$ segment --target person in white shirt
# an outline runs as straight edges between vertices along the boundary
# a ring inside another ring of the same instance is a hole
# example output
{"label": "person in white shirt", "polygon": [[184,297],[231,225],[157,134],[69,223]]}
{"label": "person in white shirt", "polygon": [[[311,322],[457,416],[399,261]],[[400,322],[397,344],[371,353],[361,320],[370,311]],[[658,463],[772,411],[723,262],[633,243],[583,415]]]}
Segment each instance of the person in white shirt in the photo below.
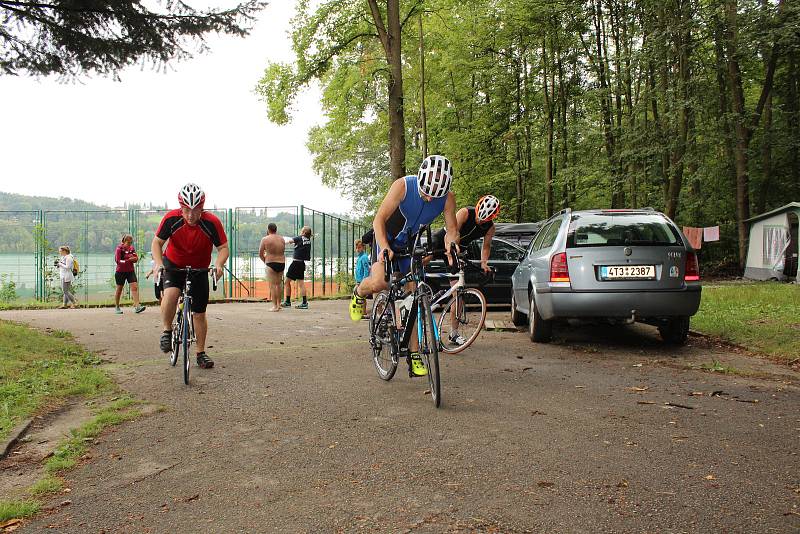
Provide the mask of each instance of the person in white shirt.
{"label": "person in white shirt", "polygon": [[[157,275],[154,279],[154,291],[156,300],[160,303],[163,290],[163,280],[157,280]],[[146,279],[148,279],[155,274],[155,261],[151,259],[150,264],[150,269],[146,275]]]}
{"label": "person in white shirt", "polygon": [[70,248],[65,245],[58,248],[60,257],[55,264],[58,268],[62,287],[63,297],[63,304],[58,308],[63,309],[68,307],[73,309],[77,306],[77,301],[71,290],[71,286],[74,280],[73,269],[74,263],[74,259],[70,252]]}

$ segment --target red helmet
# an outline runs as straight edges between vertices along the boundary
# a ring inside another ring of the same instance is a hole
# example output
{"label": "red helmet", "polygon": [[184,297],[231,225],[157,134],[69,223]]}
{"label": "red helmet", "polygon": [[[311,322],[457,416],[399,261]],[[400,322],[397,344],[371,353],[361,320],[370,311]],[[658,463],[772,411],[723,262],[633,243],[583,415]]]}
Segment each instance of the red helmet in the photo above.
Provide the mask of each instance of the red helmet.
{"label": "red helmet", "polygon": [[205,199],[205,193],[199,186],[193,183],[188,183],[182,187],[178,195],[179,205],[192,209],[199,206],[202,209]]}

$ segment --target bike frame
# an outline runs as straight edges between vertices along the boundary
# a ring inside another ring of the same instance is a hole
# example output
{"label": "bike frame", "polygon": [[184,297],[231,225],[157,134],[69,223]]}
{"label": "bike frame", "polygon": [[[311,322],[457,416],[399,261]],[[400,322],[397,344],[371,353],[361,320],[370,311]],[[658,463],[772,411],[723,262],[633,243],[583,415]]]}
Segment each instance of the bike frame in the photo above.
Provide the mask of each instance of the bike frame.
{"label": "bike frame", "polygon": [[431,312],[439,311],[440,307],[448,302],[445,302],[455,293],[465,286],[465,277],[463,269],[456,275],[441,275],[441,277],[451,279],[457,277],[457,282],[437,298],[431,304]]}
{"label": "bike frame", "polygon": [[184,323],[184,328],[188,326],[189,329],[188,334],[189,344],[196,342],[195,332],[193,318],[194,312],[191,310],[192,298],[189,292],[191,288],[191,281],[189,276],[188,276],[182,292],[179,298],[178,305],[178,313],[184,315],[184,322],[187,318],[189,323]]}
{"label": "bike frame", "polygon": [[[403,335],[398,341],[398,347],[400,351],[407,351],[413,330],[412,326],[416,320],[418,343],[422,345],[422,331],[421,316],[419,312],[420,301],[419,296],[421,290],[425,290],[432,294],[431,288],[425,281],[424,266],[422,260],[426,252],[418,250],[419,237],[423,230],[420,230],[415,239],[412,255],[395,255],[395,259],[403,259],[410,256],[412,260],[411,271],[398,280],[389,283],[389,302],[393,305],[403,298],[404,286],[411,282],[416,283],[416,287],[412,293],[413,297],[412,304],[405,319],[401,319],[401,325],[403,329]],[[388,261],[386,265],[386,274],[390,279],[394,273],[393,261]],[[438,344],[440,338],[438,328],[435,321],[432,321],[435,340]],[[388,313],[386,306],[379,317],[381,321]]]}
{"label": "bike frame", "polygon": [[[187,267],[176,269],[171,269],[171,271],[186,273],[186,280],[182,291],[179,296],[176,317],[182,315],[185,317],[181,322],[181,328],[189,328],[188,334],[188,340],[190,344],[196,342],[195,331],[193,319],[194,313],[191,309],[192,298],[190,294],[191,286],[191,274],[198,272],[209,272],[212,268],[198,269],[187,266]],[[216,291],[217,287],[217,281],[212,274],[213,290]],[[160,273],[155,283],[160,283],[161,279]]]}

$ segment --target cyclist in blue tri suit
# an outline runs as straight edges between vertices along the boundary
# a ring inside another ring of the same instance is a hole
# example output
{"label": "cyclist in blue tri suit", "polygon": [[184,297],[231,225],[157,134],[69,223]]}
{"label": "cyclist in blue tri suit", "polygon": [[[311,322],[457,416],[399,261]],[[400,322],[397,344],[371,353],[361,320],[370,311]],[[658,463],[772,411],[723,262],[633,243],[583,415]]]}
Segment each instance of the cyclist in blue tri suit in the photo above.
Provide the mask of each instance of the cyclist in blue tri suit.
{"label": "cyclist in blue tri suit", "polygon": [[[440,214],[444,213],[446,233],[444,241],[448,251],[452,242],[458,244],[459,236],[456,219],[456,203],[454,194],[450,190],[453,172],[451,162],[441,155],[431,155],[423,160],[418,175],[410,175],[395,181],[380,206],[373,221],[374,237],[374,248],[377,254],[369,276],[356,286],[350,304],[350,318],[355,321],[362,319],[365,297],[388,288],[385,278],[383,250],[387,250],[389,258],[393,263],[395,271],[404,274],[410,272],[411,258],[394,259],[394,253],[406,254],[420,228],[433,222]],[[417,351],[416,336],[411,335],[411,371],[414,376],[425,376],[427,371]],[[406,289],[413,290],[413,284]]]}

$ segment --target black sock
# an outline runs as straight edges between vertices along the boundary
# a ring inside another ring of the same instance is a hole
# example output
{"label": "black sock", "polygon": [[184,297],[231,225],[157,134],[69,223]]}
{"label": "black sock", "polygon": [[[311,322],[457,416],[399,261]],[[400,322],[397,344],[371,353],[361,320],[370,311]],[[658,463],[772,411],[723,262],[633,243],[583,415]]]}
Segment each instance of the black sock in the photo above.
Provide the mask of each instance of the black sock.
{"label": "black sock", "polygon": [[303,296],[302,299],[303,304],[307,304],[307,297],[305,296]]}

